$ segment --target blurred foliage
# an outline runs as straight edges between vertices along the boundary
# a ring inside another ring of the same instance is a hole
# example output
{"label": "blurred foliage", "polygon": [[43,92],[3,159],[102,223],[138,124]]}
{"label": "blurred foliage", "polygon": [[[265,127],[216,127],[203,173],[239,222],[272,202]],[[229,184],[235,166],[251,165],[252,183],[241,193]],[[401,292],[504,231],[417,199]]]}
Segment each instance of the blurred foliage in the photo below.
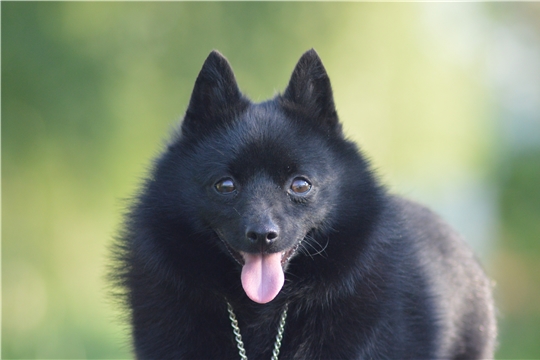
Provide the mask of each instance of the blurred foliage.
{"label": "blurred foliage", "polygon": [[537,358],[540,354],[539,347],[540,321],[540,204],[540,149],[511,155],[509,161],[501,168],[500,201],[501,216],[500,243],[493,273],[497,281],[496,292],[500,314],[500,331],[501,346],[497,356],[502,359],[509,358]]}
{"label": "blurred foliage", "polygon": [[540,149],[517,155],[514,155],[504,171],[501,186],[501,199],[502,237],[503,245],[508,248],[521,253],[527,256],[534,256],[540,254],[540,239],[537,237],[540,232],[540,221],[530,221],[533,219],[540,220],[540,191],[538,190],[540,183]]}
{"label": "blurred foliage", "polygon": [[[242,90],[255,101],[270,97],[284,88],[296,61],[305,50],[313,47],[319,52],[332,79],[336,103],[347,134],[361,144],[385,181],[400,191],[436,204],[448,189],[474,178],[480,188],[495,187],[500,195],[500,242],[488,264],[496,280],[502,321],[499,355],[503,358],[534,358],[540,355],[539,261],[539,158],[536,152],[496,159],[496,109],[485,77],[480,45],[467,41],[477,29],[457,26],[467,33],[457,40],[453,38],[457,25],[439,25],[444,18],[468,16],[481,21],[485,7],[473,4],[201,2],[131,3],[53,2],[2,2],[2,291],[2,358],[130,358],[128,330],[108,296],[105,278],[108,248],[121,224],[121,215],[149,165],[186,107],[195,78],[209,51],[218,49],[230,59]],[[474,209],[459,207],[465,219],[474,219]],[[459,199],[468,199],[467,193],[457,192]],[[497,152],[510,152],[502,146]]]}

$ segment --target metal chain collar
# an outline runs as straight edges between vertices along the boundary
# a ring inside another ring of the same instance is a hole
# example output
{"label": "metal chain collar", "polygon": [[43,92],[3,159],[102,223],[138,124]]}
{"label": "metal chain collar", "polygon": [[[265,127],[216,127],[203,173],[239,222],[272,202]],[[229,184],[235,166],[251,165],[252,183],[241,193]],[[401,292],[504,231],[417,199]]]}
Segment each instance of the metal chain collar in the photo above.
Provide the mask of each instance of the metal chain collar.
{"label": "metal chain collar", "polygon": [[[243,360],[247,360],[247,357],[237,320],[232,307],[227,300],[227,305],[229,316],[235,337],[240,358]],[[278,328],[278,332],[275,339],[271,360],[278,360],[281,344],[282,339],[286,321],[287,315],[288,304],[286,304],[281,317]]]}

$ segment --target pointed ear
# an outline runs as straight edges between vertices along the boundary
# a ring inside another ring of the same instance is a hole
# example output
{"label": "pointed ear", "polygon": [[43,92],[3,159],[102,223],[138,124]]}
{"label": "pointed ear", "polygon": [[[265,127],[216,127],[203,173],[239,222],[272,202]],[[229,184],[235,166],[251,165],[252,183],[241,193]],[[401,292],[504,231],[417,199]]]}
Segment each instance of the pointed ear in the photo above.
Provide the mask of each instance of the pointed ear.
{"label": "pointed ear", "polygon": [[302,55],[293,72],[288,86],[283,95],[283,99],[294,107],[305,112],[309,115],[317,117],[329,125],[333,126],[337,125],[338,120],[333,99],[333,95],[329,78],[323,65],[321,60],[315,50],[311,49]]}
{"label": "pointed ear", "polygon": [[228,120],[232,120],[233,115],[243,107],[245,109],[246,102],[238,88],[232,69],[226,58],[214,49],[209,55],[205,61],[195,83],[187,111],[182,126],[182,130],[188,130],[189,133],[207,130]]}

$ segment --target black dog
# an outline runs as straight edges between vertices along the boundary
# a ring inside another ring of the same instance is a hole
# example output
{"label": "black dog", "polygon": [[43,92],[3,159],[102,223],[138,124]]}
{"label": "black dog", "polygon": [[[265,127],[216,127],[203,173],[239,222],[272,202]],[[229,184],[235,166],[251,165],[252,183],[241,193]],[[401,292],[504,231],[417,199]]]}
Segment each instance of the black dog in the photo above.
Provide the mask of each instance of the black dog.
{"label": "black dog", "polygon": [[344,138],[335,108],[329,79],[316,51],[310,50],[300,58],[285,92],[268,101],[254,104],[241,94],[227,60],[217,52],[210,53],[196,81],[190,102],[180,129],[156,163],[126,220],[125,230],[116,249],[117,264],[113,275],[122,289],[131,315],[135,355],[140,359],[238,359],[246,354],[251,359],[302,359],[480,359],[493,357],[496,329],[490,283],[472,253],[455,232],[429,210],[413,202],[389,194],[379,183],[355,145]]}

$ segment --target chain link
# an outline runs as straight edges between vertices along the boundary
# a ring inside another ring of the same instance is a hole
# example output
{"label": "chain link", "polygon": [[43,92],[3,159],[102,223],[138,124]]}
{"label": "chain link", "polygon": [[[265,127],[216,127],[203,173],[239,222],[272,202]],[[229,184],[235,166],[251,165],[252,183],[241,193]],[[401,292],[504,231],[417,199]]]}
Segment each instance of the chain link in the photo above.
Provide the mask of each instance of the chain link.
{"label": "chain link", "polygon": [[241,360],[247,360],[246,352],[245,350],[237,320],[232,307],[228,301],[227,302],[228,311],[229,315],[229,319],[231,320],[231,324],[239,352],[239,353]]}
{"label": "chain link", "polygon": [[[247,357],[244,345],[240,331],[239,325],[232,307],[227,300],[227,308],[229,315],[229,317],[237,345],[237,346],[241,360],[247,360]],[[280,319],[280,322],[278,328],[278,333],[277,333],[272,354],[271,360],[278,360],[282,340],[287,316],[288,304],[286,304]]]}
{"label": "chain link", "polygon": [[281,344],[287,316],[288,304],[286,304],[282,314],[281,317],[278,329],[278,333],[277,333],[271,360],[278,360]]}

